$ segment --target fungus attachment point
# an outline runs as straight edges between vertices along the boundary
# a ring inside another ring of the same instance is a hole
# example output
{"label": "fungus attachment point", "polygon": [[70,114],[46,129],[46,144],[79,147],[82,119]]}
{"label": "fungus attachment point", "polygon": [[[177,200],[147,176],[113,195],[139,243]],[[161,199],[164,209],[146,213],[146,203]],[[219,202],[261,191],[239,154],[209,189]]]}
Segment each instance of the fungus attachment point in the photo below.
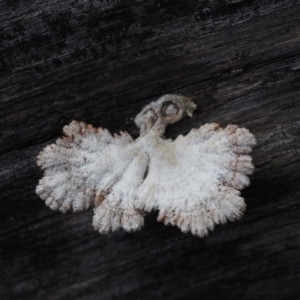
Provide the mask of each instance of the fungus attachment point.
{"label": "fungus attachment point", "polygon": [[174,103],[170,101],[168,101],[164,103],[162,107],[161,112],[162,116],[168,116],[177,115],[179,110],[178,106]]}
{"label": "fungus attachment point", "polygon": [[63,127],[64,137],[57,140],[55,144],[45,147],[38,157],[37,163],[45,172],[36,189],[37,193],[51,209],[63,212],[71,211],[78,212],[94,206],[93,227],[101,233],[105,234],[122,228],[127,231],[139,230],[143,226],[145,213],[155,209],[159,210],[158,221],[177,226],[184,232],[190,231],[195,235],[203,237],[218,224],[239,219],[244,213],[246,206],[239,191],[249,184],[248,175],[252,173],[254,168],[249,154],[255,144],[255,138],[247,129],[229,125],[224,129],[215,123],[204,125],[197,129],[193,129],[185,136],[180,136],[173,141],[163,139],[165,127],[187,116],[191,117],[196,107],[195,103],[186,97],[178,95],[164,95],[156,101],[150,103],[135,117],[135,123],[140,129],[140,137],[135,140],[126,132],[113,136],[106,129],[96,128],[83,122],[72,121],[70,125]]}

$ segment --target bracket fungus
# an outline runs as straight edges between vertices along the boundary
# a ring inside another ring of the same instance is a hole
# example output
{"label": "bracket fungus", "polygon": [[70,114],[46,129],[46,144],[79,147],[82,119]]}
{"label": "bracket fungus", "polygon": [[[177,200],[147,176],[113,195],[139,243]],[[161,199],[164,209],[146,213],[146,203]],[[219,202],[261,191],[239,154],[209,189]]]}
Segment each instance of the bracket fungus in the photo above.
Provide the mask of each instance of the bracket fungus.
{"label": "bracket fungus", "polygon": [[254,137],[247,129],[229,125],[224,129],[215,123],[207,124],[197,129],[193,129],[185,136],[180,135],[174,140],[164,139],[165,128],[186,116],[192,117],[196,105],[189,99],[183,96],[167,94],[146,106],[135,118],[135,123],[140,129],[140,136],[135,140],[126,132],[112,136],[108,130],[94,127],[83,122],[73,121],[63,128],[64,137],[58,139],[55,144],[47,145],[39,155],[37,163],[44,171],[44,176],[39,182],[36,192],[50,208],[64,213],[68,211],[78,212],[94,206],[93,228],[103,234],[122,228],[126,231],[137,231],[143,226],[145,213],[154,210],[159,210],[158,221],[177,226],[184,232],[189,232],[200,237],[206,236],[209,230],[213,230],[215,224],[221,224],[241,218],[246,208],[244,200],[240,195],[240,190],[249,185],[248,175],[252,173],[254,168],[249,154],[256,142]]}

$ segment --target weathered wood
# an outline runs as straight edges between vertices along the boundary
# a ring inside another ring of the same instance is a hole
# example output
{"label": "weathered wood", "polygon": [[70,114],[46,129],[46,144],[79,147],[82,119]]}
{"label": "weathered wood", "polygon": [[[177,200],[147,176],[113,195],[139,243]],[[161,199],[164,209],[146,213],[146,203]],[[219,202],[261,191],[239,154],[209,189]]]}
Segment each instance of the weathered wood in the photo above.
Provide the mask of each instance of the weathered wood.
{"label": "weathered wood", "polygon": [[[273,299],[300,299],[300,191],[299,187],[300,145],[300,1],[202,0],[173,1],[169,0],[135,0],[11,1],[0,1],[0,84],[1,180],[0,291],[1,299],[81,299]],[[44,145],[54,141],[61,133],[62,126],[75,119],[107,128],[114,132],[125,129],[135,137],[138,132],[131,120],[143,105],[166,93],[179,93],[191,97],[198,105],[194,118],[185,120],[169,128],[167,135],[172,137],[208,122],[218,122],[223,126],[232,123],[247,127],[257,136],[258,143],[253,153],[256,171],[252,178],[252,185],[243,192],[249,209],[241,221],[217,227],[205,240],[183,233],[176,228],[166,227],[156,222],[156,212],[146,218],[145,229],[131,234],[120,231],[103,237],[93,231],[91,224],[92,212],[64,215],[51,211],[35,194],[35,187],[42,174],[35,162],[36,156]]]}

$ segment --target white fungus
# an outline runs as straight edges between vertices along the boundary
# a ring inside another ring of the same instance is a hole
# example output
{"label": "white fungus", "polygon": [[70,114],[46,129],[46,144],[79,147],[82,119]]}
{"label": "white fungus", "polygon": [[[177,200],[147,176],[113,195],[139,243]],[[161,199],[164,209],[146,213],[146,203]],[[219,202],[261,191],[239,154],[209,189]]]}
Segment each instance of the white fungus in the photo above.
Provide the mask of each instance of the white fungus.
{"label": "white fungus", "polygon": [[45,172],[36,189],[37,193],[51,209],[63,212],[71,211],[76,212],[94,207],[93,227],[103,234],[122,228],[127,231],[137,231],[143,226],[145,213],[154,210],[159,210],[158,221],[162,221],[166,224],[176,225],[184,232],[189,232],[203,238],[216,225],[241,218],[246,208],[244,200],[238,191],[249,185],[248,175],[252,173],[254,168],[249,154],[256,142],[254,137],[247,129],[229,125],[224,129],[215,123],[203,125],[198,129],[192,129],[187,136],[180,135],[174,141],[163,139],[166,125],[177,122],[186,115],[191,117],[196,106],[189,98],[176,95],[165,95],[145,107],[135,118],[135,123],[140,129],[140,137],[135,140],[126,132],[112,136],[108,130],[91,126],[81,122],[73,121],[63,128],[64,137],[57,140],[55,144],[47,145],[39,155],[37,163]]}

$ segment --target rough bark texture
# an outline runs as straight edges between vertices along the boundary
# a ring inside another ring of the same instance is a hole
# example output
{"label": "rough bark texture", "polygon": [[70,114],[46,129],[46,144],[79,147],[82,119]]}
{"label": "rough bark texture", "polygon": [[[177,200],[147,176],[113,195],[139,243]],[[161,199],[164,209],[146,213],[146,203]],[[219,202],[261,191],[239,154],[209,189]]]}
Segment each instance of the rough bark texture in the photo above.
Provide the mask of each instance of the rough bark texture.
{"label": "rough bark texture", "polygon": [[[1,175],[0,291],[1,299],[47,300],[138,299],[300,299],[300,175],[300,1],[286,0],[134,0],[112,0],[32,1],[4,0],[0,2],[0,62],[1,74],[0,89]],[[167,136],[172,137],[208,122],[217,122],[224,126],[231,123],[247,127],[256,136],[258,143],[253,153],[256,171],[252,178],[252,185],[243,192],[248,208],[242,220],[219,227],[204,240],[156,222],[156,212],[146,218],[146,226],[142,231],[135,233],[118,232],[107,236],[102,236],[93,231],[91,224],[92,212],[62,215],[47,208],[35,193],[35,187],[43,172],[36,166],[36,156],[46,144],[53,142],[61,133],[61,128],[73,119],[108,128],[113,132],[126,130],[135,137],[138,131],[131,120],[144,105],[166,93],[178,93],[191,97],[198,105],[194,118],[185,120],[169,128]]]}

